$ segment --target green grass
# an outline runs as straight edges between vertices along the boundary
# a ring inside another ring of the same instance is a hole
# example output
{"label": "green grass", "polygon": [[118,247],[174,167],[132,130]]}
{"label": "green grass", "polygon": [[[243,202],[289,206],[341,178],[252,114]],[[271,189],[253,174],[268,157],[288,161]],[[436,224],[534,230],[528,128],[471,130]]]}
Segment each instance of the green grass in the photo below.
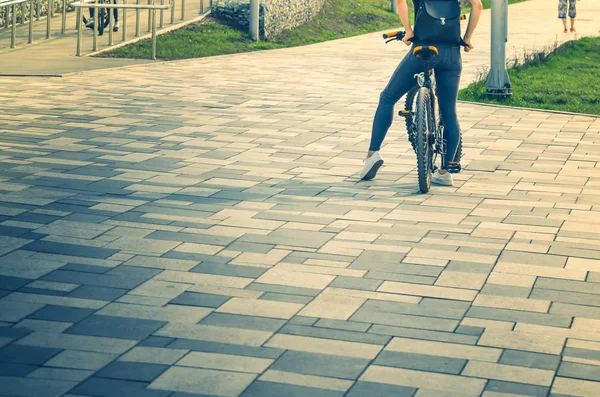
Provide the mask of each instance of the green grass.
{"label": "green grass", "polygon": [[528,54],[526,63],[509,69],[509,77],[511,82],[513,95],[510,99],[502,101],[485,98],[485,78],[460,91],[459,99],[465,101],[500,104],[511,106],[555,110],[600,115],[600,94],[598,88],[600,84],[600,37],[592,37],[566,43],[551,52]]}
{"label": "green grass", "polygon": [[[248,34],[223,24],[211,18],[207,18],[202,22],[157,37],[157,58],[169,60],[204,57],[261,50],[292,47],[310,44],[389,29],[394,29],[402,26],[398,16],[391,13],[391,0],[326,0],[319,14],[309,23],[291,30],[284,32],[271,41],[254,42],[250,40]],[[136,43],[122,47],[101,55],[105,57],[134,58],[150,58],[151,40],[143,40]],[[491,0],[482,0],[486,8],[490,8]],[[510,4],[527,0],[509,0]],[[408,5],[412,10],[412,0]]]}

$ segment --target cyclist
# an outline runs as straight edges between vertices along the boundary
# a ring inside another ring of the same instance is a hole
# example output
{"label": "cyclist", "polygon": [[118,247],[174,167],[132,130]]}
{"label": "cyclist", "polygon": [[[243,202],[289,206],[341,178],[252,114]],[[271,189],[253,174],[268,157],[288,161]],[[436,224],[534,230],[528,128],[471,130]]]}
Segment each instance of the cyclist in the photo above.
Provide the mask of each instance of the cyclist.
{"label": "cyclist", "polygon": [[[114,21],[113,30],[114,32],[118,32],[119,28],[118,13],[118,9],[114,7],[113,11]],[[89,8],[90,19],[86,24],[85,26],[92,29],[94,28],[94,19],[95,9],[93,8]],[[113,3],[116,4],[116,0],[112,0]]]}
{"label": "cyclist", "polygon": [[[444,138],[446,142],[446,153],[443,159],[441,169],[435,171],[431,179],[432,183],[440,185],[453,186],[452,176],[444,167],[453,160],[458,146],[460,135],[460,128],[456,113],[456,104],[459,84],[462,68],[462,63],[460,51],[460,32],[456,40],[452,38],[452,42],[448,42],[448,37],[440,37],[439,42],[430,38],[426,42],[422,41],[423,30],[419,30],[419,23],[427,23],[425,19],[419,18],[420,7],[430,6],[434,3],[449,2],[456,2],[460,0],[413,0],[415,8],[415,30],[411,29],[407,0],[395,0],[397,4],[397,9],[406,33],[402,41],[407,45],[434,45],[439,49],[439,54],[433,62],[435,72],[439,110],[444,123]],[[370,145],[360,176],[361,180],[369,180],[374,178],[383,161],[379,150],[387,132],[392,123],[394,106],[415,84],[414,75],[422,72],[423,64],[410,50],[393,74],[388,84],[380,95],[379,103],[374,118]],[[483,6],[480,0],[468,0],[472,6],[468,26],[463,39],[466,53],[472,50],[471,38],[479,20]]]}

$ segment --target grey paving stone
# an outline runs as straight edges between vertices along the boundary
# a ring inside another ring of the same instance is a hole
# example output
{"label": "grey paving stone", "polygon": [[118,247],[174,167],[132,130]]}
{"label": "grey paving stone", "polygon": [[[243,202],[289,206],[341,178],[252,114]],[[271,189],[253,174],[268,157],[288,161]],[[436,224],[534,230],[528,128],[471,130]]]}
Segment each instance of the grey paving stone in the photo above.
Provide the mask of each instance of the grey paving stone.
{"label": "grey paving stone", "polygon": [[460,325],[455,331],[456,333],[470,335],[477,336],[481,336],[481,334],[485,331],[485,327],[480,327],[468,326]]}
{"label": "grey paving stone", "polygon": [[298,315],[297,315],[288,320],[288,324],[311,326],[315,324],[317,322],[318,318],[314,317],[310,317]]}
{"label": "grey paving stone", "polygon": [[12,291],[17,290],[32,282],[32,279],[17,277],[13,277],[0,275],[0,289]]}
{"label": "grey paving stone", "polygon": [[26,376],[38,368],[38,366],[34,365],[27,364],[23,364],[11,362],[10,363],[4,362],[0,362],[0,377],[24,377]]}
{"label": "grey paving stone", "polygon": [[254,381],[239,397],[279,397],[283,396],[290,397],[344,397],[344,392],[335,391],[315,388],[278,383],[259,381]]}
{"label": "grey paving stone", "polygon": [[129,380],[147,382],[151,382],[170,367],[167,365],[143,363],[118,361],[111,363],[95,374],[95,376],[103,378],[109,378],[125,380]]}
{"label": "grey paving stone", "polygon": [[398,302],[394,302],[375,300],[368,300],[361,308],[368,311],[415,315],[420,316],[453,319],[462,319],[469,307],[468,302],[458,302],[446,301],[438,299],[429,299],[425,298],[418,304]]}
{"label": "grey paving stone", "polygon": [[269,269],[247,266],[240,266],[223,264],[201,263],[200,264],[191,269],[190,268],[190,272],[211,274],[242,277],[257,278]]}
{"label": "grey paving stone", "polygon": [[557,375],[565,377],[581,379],[593,381],[600,382],[600,368],[599,366],[576,363],[566,362],[562,362],[558,371]]}
{"label": "grey paving stone", "polygon": [[11,344],[0,349],[0,362],[7,363],[15,363],[24,364],[41,365],[55,356],[60,353],[63,349],[58,349],[24,345]]}
{"label": "grey paving stone", "polygon": [[68,263],[60,269],[60,270],[90,273],[98,274],[102,274],[108,272],[111,268],[103,266],[90,265],[84,264],[72,263]]}
{"label": "grey paving stone", "polygon": [[160,321],[99,315],[93,315],[66,330],[65,333],[70,334],[74,334],[96,336],[112,338],[129,339],[135,339],[140,340],[144,339],[167,323],[164,321]]}
{"label": "grey paving stone", "polygon": [[297,295],[283,294],[268,292],[264,294],[258,299],[265,300],[269,300],[283,302],[293,303],[306,304],[310,302],[314,298],[307,296]]}
{"label": "grey paving stone", "polygon": [[[424,371],[433,372],[445,373],[457,375],[461,372],[466,364],[467,360],[429,355],[397,352],[384,350],[378,355],[373,364],[387,366]],[[435,354],[435,352],[430,353]]]}
{"label": "grey paving stone", "polygon": [[137,346],[156,347],[165,347],[176,339],[172,338],[157,336],[150,336],[141,342],[137,344]]}
{"label": "grey paving stone", "polygon": [[249,289],[268,292],[280,293],[284,294],[301,295],[310,296],[314,297],[321,293],[320,289],[307,288],[299,287],[283,286],[271,284],[266,284],[253,282],[245,288]]}
{"label": "grey paving stone", "polygon": [[372,279],[368,279],[355,277],[337,276],[330,285],[330,287],[342,288],[363,290],[374,291],[383,283],[383,280]]}
{"label": "grey paving stone", "polygon": [[217,236],[208,234],[196,233],[174,232],[158,230],[145,237],[151,239],[184,242],[198,243],[216,245],[223,245],[225,246],[235,241],[235,238],[222,236]]}
{"label": "grey paving stone", "polygon": [[267,244],[250,242],[236,241],[227,246],[227,249],[240,252],[246,252],[255,253],[266,254],[276,246],[273,244]]}
{"label": "grey paving stone", "polygon": [[336,235],[332,233],[330,233],[285,229],[278,229],[265,236],[248,233],[238,239],[237,242],[248,242],[268,244],[294,246],[310,248],[319,248]]}
{"label": "grey paving stone", "polygon": [[362,332],[366,332],[371,325],[370,323],[362,323],[351,321],[347,321],[331,319],[319,319],[314,325],[317,327],[338,329],[342,330]]}
{"label": "grey paving stone", "polygon": [[586,359],[600,361],[600,351],[575,348],[569,347],[565,347],[563,352],[563,356],[573,357]]}
{"label": "grey paving stone", "polygon": [[413,397],[417,389],[408,387],[392,385],[381,383],[363,382],[356,382],[345,397]]}
{"label": "grey paving stone", "polygon": [[18,292],[33,294],[41,295],[58,296],[64,296],[69,292],[63,291],[51,290],[47,289],[31,288],[26,288],[26,287],[18,290]]}
{"label": "grey paving stone", "polygon": [[128,289],[132,289],[146,281],[146,278],[131,277],[121,277],[117,275],[107,274],[96,274],[85,272],[58,270],[56,270],[41,277],[41,280],[48,281],[52,281],[100,287],[104,287]]}
{"label": "grey paving stone", "polygon": [[77,308],[65,306],[48,305],[27,317],[29,319],[64,322],[76,323],[93,314],[96,310],[92,309]]}
{"label": "grey paving stone", "polygon": [[286,324],[278,333],[286,334],[331,339],[374,344],[381,345],[385,345],[390,341],[390,336],[370,334],[368,333],[332,329]]}
{"label": "grey paving stone", "polygon": [[587,306],[583,305],[569,304],[567,303],[553,302],[549,312],[550,314],[555,315],[570,316],[591,318],[596,319],[600,319],[600,307]]}
{"label": "grey paving stone", "polygon": [[31,329],[22,327],[0,327],[0,337],[15,339],[15,340],[23,337],[33,332]]}
{"label": "grey paving stone", "polygon": [[278,330],[285,324],[286,320],[273,319],[269,318],[223,313],[215,313],[213,312],[202,320],[199,324],[235,328],[256,330],[274,332]]}
{"label": "grey paving stone", "polygon": [[191,306],[208,307],[217,308],[231,298],[228,296],[200,293],[188,292],[184,292],[169,302],[170,304],[174,304],[187,306]]}
{"label": "grey paving stone", "polygon": [[567,291],[579,293],[600,294],[600,284],[598,283],[559,279],[550,278],[538,277],[534,285],[534,288],[546,289],[563,291]]}
{"label": "grey paving stone", "polygon": [[471,345],[475,345],[479,338],[475,336],[445,332],[433,331],[411,328],[407,328],[374,324],[368,331],[368,333],[373,333],[394,336],[444,342],[458,343]]}
{"label": "grey paving stone", "polygon": [[485,319],[526,323],[551,326],[567,328],[570,327],[571,317],[566,315],[558,315],[542,313],[537,313],[504,309],[477,307],[471,307],[467,313],[466,317]]}
{"label": "grey paving stone", "polygon": [[142,397],[168,397],[171,392],[169,391],[146,389],[149,383],[103,378],[95,377],[91,377],[73,389],[70,393],[99,397],[131,396]]}
{"label": "grey paving stone", "polygon": [[56,380],[13,377],[0,377],[0,383],[3,387],[2,392],[9,396],[18,396],[53,397],[60,397],[76,385],[77,385],[77,382],[62,381]]}
{"label": "grey paving stone", "polygon": [[86,299],[96,300],[107,301],[111,302],[119,298],[124,295],[129,291],[128,289],[83,285],[74,290],[67,295],[68,297]]}
{"label": "grey paving stone", "polygon": [[539,397],[545,397],[548,395],[550,388],[547,387],[525,384],[494,380],[489,380],[486,386],[485,390],[500,393],[514,394],[519,395]]}
{"label": "grey paving stone", "polygon": [[65,350],[57,355],[47,362],[46,362],[44,366],[53,367],[90,370],[99,370],[118,357],[118,355],[114,354],[94,352],[85,352],[74,350]]}
{"label": "grey paving stone", "polygon": [[292,351],[286,351],[276,362],[271,365],[270,369],[289,372],[328,377],[347,379],[357,379],[370,362],[370,360],[356,358]]}
{"label": "grey paving stone", "polygon": [[531,288],[493,284],[486,284],[481,290],[480,294],[511,297],[528,298],[531,292]]}
{"label": "grey paving stone", "polygon": [[560,362],[560,356],[545,354],[511,350],[505,350],[503,353],[499,363],[513,365],[550,370],[556,370]]}
{"label": "grey paving stone", "polygon": [[579,293],[567,291],[550,290],[544,289],[534,288],[530,295],[530,299],[549,300],[555,302],[571,303],[576,304],[594,306],[600,306],[600,294]]}
{"label": "grey paving stone", "polygon": [[436,277],[421,276],[415,275],[406,274],[398,273],[394,273],[375,271],[369,271],[365,276],[365,278],[370,279],[374,279],[384,281],[394,281],[410,283],[417,284],[429,285],[433,285],[436,281]]}
{"label": "grey paving stone", "polygon": [[9,295],[12,291],[0,289],[0,298],[4,298],[2,297]]}
{"label": "grey paving stone", "polygon": [[380,325],[386,325],[408,327],[416,328],[425,330],[429,330],[453,332],[458,325],[458,320],[437,318],[412,315],[399,314],[387,312],[369,310],[363,306],[354,313],[350,318],[350,320],[359,322],[372,323]]}
{"label": "grey paving stone", "polygon": [[171,349],[179,349],[217,353],[252,357],[276,359],[282,354],[283,354],[285,350],[274,348],[227,344],[194,340],[178,339],[166,346]]}
{"label": "grey paving stone", "polygon": [[401,263],[402,258],[397,252],[392,262],[390,259],[381,261],[378,261],[378,255],[371,259],[367,259],[361,255],[358,259],[347,268],[361,270],[369,270],[369,272],[380,274],[401,274],[419,276],[437,277],[443,269],[435,266],[418,265]]}
{"label": "grey paving stone", "polygon": [[81,257],[105,259],[113,255],[119,251],[117,250],[98,247],[69,244],[37,240],[20,248],[24,250],[44,253],[77,256]]}

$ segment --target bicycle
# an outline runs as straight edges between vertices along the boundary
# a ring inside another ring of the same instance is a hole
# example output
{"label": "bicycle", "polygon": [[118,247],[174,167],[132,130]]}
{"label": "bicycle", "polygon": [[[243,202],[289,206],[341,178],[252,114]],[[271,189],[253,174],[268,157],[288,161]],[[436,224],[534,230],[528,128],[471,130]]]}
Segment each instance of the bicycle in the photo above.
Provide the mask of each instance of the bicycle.
{"label": "bicycle", "polygon": [[[424,61],[424,71],[415,75],[416,85],[406,94],[405,108],[397,113],[405,119],[408,138],[416,155],[419,186],[421,192],[426,193],[430,190],[432,173],[438,168],[437,163],[438,155],[441,159],[446,152],[446,143],[443,137],[443,121],[439,113],[437,103],[435,76],[430,64],[433,57],[437,56],[439,52],[437,47],[421,45],[412,49],[414,55]],[[457,151],[453,161],[446,165],[446,170],[451,173],[458,173],[461,169],[460,160],[462,156],[462,134],[459,138]],[[404,37],[406,32],[393,32],[384,34],[382,38],[387,39],[386,44],[392,41],[401,41]]]}

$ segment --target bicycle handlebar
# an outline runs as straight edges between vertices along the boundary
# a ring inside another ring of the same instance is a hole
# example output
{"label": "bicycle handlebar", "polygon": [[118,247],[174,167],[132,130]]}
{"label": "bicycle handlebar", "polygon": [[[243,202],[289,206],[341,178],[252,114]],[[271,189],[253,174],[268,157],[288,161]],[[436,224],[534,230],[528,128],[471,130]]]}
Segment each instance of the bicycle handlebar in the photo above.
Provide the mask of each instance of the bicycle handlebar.
{"label": "bicycle handlebar", "polygon": [[[394,32],[384,33],[383,35],[383,39],[391,39],[387,42],[394,40],[394,39],[398,40],[402,40],[406,34],[406,32],[402,31],[392,31]],[[464,41],[462,37],[461,37],[459,45],[463,47],[468,47],[467,43]],[[411,39],[408,41],[412,41],[412,37]]]}

